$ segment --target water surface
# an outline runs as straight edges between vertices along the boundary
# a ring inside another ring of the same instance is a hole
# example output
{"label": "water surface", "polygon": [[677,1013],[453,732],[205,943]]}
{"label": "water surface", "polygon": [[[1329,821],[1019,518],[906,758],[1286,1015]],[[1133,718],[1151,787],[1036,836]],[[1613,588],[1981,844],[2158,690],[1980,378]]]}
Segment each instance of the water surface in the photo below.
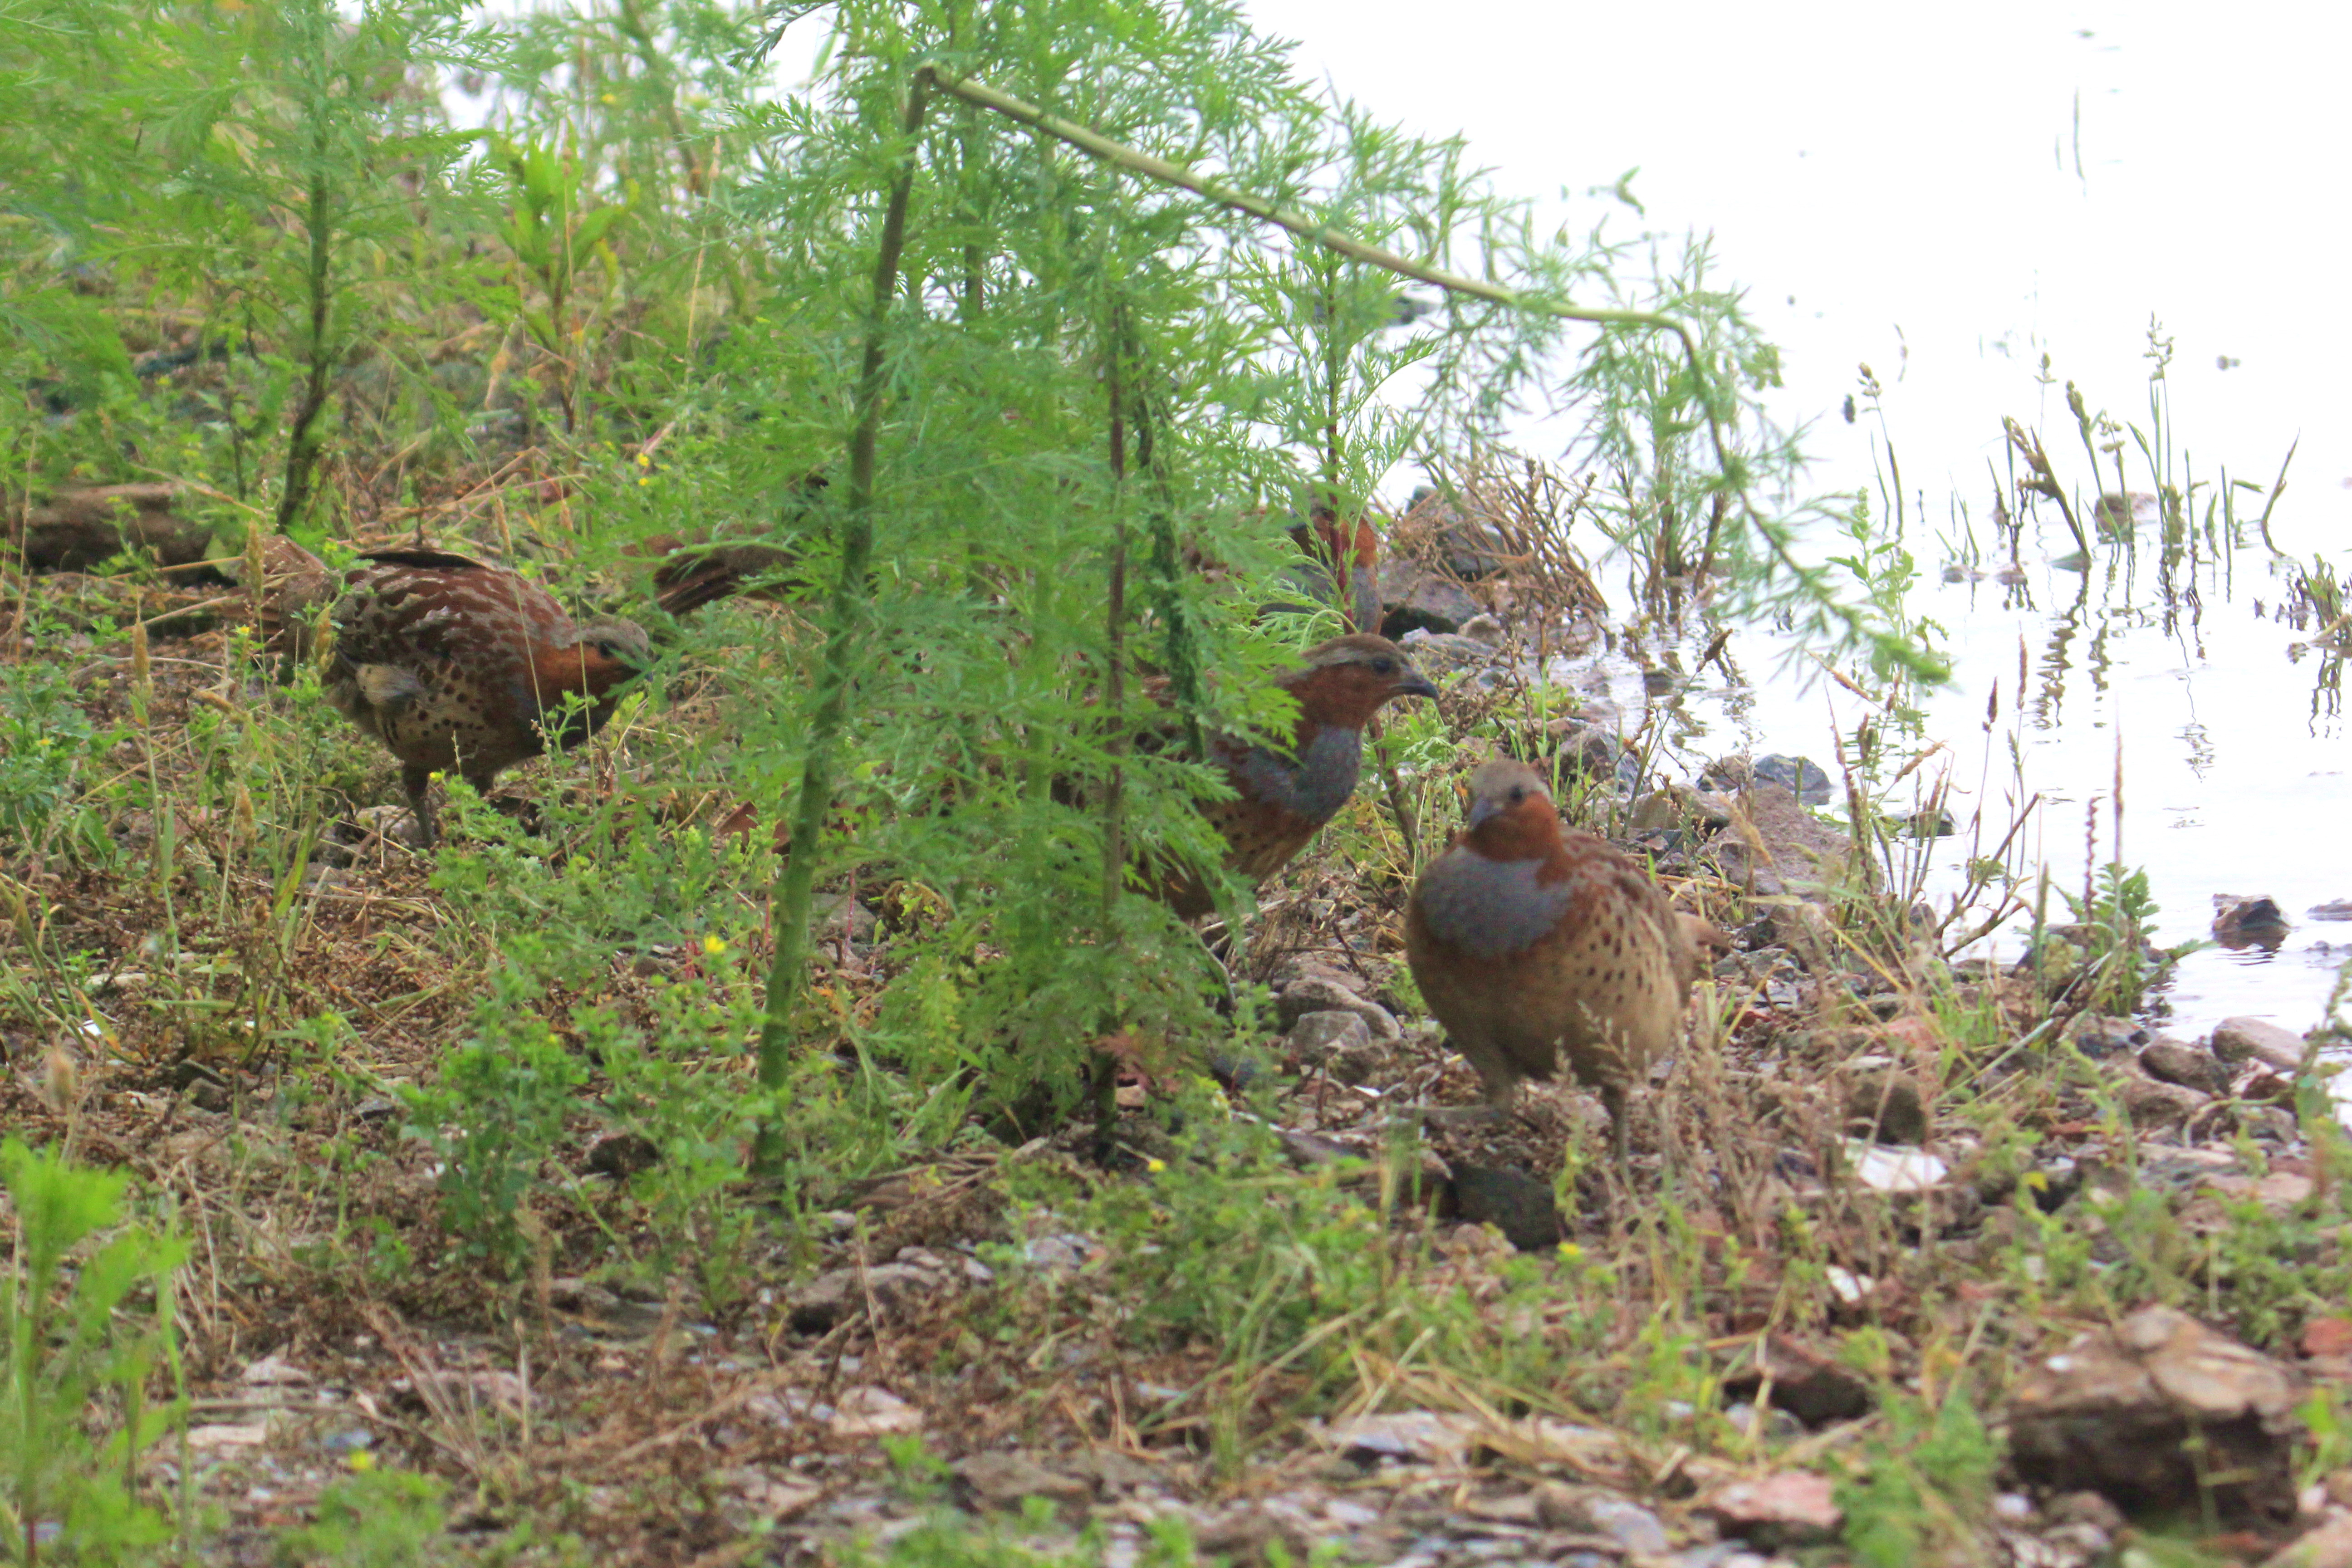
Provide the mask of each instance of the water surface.
{"label": "water surface", "polygon": [[[2306,918],[2310,905],[2352,896],[2351,793],[2338,666],[2291,652],[2282,562],[2256,537],[2168,567],[2151,522],[2135,550],[2069,567],[2075,542],[2046,507],[2016,539],[2016,581],[1939,581],[1937,568],[1976,549],[1986,572],[2009,563],[1992,516],[2006,479],[2002,416],[2040,430],[2066,480],[2095,495],[2064,399],[2073,380],[2092,405],[2147,426],[2150,323],[2173,345],[2165,382],[2173,429],[2200,480],[2272,483],[2291,444],[2301,441],[2270,531],[2279,549],[2352,575],[2352,382],[2340,370],[2351,343],[2325,289],[2352,225],[2336,199],[2352,171],[2338,82],[2352,17],[2287,7],[1994,4],[1963,9],[1814,5],[1555,7],[1467,0],[1439,12],[1371,0],[1248,0],[1259,26],[1302,41],[1301,61],[1384,116],[1429,134],[1461,132],[1507,191],[1564,193],[1558,207],[1580,231],[1611,204],[1588,193],[1632,168],[1646,214],[1619,213],[1621,232],[1712,230],[1722,264],[1788,358],[1781,416],[1811,426],[1819,487],[1866,489],[1883,508],[1890,457],[1901,465],[1906,539],[1927,571],[1912,605],[1947,629],[1956,679],[1929,700],[1929,734],[1949,746],[1959,816],[2004,816],[2015,795],[2047,803],[2027,840],[2058,879],[2081,886],[2085,806],[2100,802],[2097,858],[2114,852],[2109,808],[2121,750],[2124,861],[2147,868],[2166,942],[2203,934],[2215,894],[2270,894],[2296,923],[2279,952],[2209,951],[2189,958],[2169,996],[2179,1033],[2243,1012],[2303,1028],[2316,1021],[2352,928]],[[1865,710],[1837,688],[1780,673],[1769,635],[1745,632],[1733,647],[1741,686],[1711,669],[1679,700],[1701,727],[1691,745],[1829,753],[1832,721],[1850,732]],[[1867,363],[1884,396],[1843,416]],[[1630,665],[1615,676],[1621,701],[1643,700]],[[2154,489],[2136,450],[2126,449],[2130,487]],[[1531,426],[1532,448],[1562,437]]]}

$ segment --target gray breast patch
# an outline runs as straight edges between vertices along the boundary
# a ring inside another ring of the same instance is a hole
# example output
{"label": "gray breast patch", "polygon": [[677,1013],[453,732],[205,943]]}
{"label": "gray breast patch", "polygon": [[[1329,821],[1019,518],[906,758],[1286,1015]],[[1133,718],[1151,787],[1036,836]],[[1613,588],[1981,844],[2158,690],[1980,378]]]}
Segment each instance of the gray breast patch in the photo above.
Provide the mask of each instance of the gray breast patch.
{"label": "gray breast patch", "polygon": [[1317,731],[1295,765],[1258,747],[1252,747],[1240,763],[1244,795],[1281,806],[1318,824],[1328,820],[1344,805],[1355,789],[1360,765],[1360,732],[1338,726],[1326,726]]}
{"label": "gray breast patch", "polygon": [[1523,951],[1553,930],[1565,910],[1575,885],[1572,879],[1540,887],[1536,879],[1543,863],[1539,858],[1497,862],[1459,846],[1448,851],[1432,869],[1422,891],[1423,916],[1433,936],[1475,957],[1496,960]]}

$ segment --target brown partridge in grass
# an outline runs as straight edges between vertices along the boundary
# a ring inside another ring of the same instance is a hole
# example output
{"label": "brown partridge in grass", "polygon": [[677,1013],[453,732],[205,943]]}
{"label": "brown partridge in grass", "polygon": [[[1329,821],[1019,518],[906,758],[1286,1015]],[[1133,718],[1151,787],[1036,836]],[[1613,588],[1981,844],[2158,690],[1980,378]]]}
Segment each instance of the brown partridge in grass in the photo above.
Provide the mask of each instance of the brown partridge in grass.
{"label": "brown partridge in grass", "polygon": [[[1375,635],[1351,634],[1307,649],[1303,666],[1276,677],[1274,683],[1295,697],[1299,710],[1288,748],[1276,749],[1223,733],[1208,738],[1212,758],[1235,793],[1234,798],[1203,804],[1202,813],[1228,844],[1224,866],[1256,885],[1277,871],[1302,849],[1351,797],[1360,771],[1362,729],[1384,704],[1402,696],[1436,697],[1436,689],[1395,645]],[[1160,880],[1159,894],[1185,920],[1210,914],[1215,905],[1205,879],[1187,868],[1169,872]]]}
{"label": "brown partridge in grass", "polygon": [[1728,942],[1711,924],[1675,910],[1664,894],[1633,861],[1597,837],[1564,829],[1542,778],[1523,763],[1498,759],[1474,772],[1465,828],[1421,877],[1409,901],[1405,938],[1411,970],[1433,1014],[1480,1074],[1489,1106],[1507,1110],[1521,1079],[1550,1079],[1562,1066],[1600,1094],[1611,1115],[1612,1146],[1621,1173],[1629,1165],[1627,1093],[1680,1040],[1688,990],[1704,965],[1703,947]]}
{"label": "brown partridge in grass", "polygon": [[354,724],[381,739],[402,765],[402,781],[425,844],[437,837],[427,795],[432,773],[455,770],[483,794],[507,766],[593,733],[610,715],[617,689],[648,662],[648,643],[643,628],[625,620],[575,623],[544,590],[516,574],[453,554],[421,550],[371,552],[351,574],[332,616],[335,642],[326,676],[328,697]]}

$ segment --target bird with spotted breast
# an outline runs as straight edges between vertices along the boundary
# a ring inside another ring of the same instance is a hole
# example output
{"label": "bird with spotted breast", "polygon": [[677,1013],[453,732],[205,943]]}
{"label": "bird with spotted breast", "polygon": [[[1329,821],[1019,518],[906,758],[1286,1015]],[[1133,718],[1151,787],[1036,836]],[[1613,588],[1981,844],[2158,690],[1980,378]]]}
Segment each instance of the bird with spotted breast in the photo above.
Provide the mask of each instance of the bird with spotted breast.
{"label": "bird with spotted breast", "polygon": [[[1437,697],[1437,689],[1392,642],[1374,635],[1357,633],[1327,641],[1306,651],[1303,664],[1275,678],[1274,684],[1295,698],[1299,710],[1287,746],[1265,745],[1224,732],[1207,737],[1210,757],[1234,790],[1234,798],[1203,803],[1201,811],[1227,844],[1223,866],[1255,885],[1276,873],[1313,839],[1351,797],[1360,773],[1362,731],[1381,706],[1402,696]],[[1184,920],[1212,913],[1215,904],[1206,879],[1193,868],[1169,868],[1160,873],[1156,891]]]}
{"label": "bird with spotted breast", "polygon": [[544,589],[510,571],[451,553],[422,549],[368,552],[348,576],[331,617],[334,641],[325,681],[329,700],[359,728],[378,737],[402,765],[402,783],[425,845],[438,837],[427,792],[435,771],[455,771],[483,794],[506,767],[595,732],[609,717],[621,688],[650,660],[644,629],[624,619],[576,623]]}
{"label": "bird with spotted breast", "polygon": [[1543,779],[1515,760],[1494,760],[1473,772],[1465,827],[1420,877],[1408,904],[1404,941],[1412,973],[1433,1015],[1479,1073],[1489,1107],[1507,1111],[1520,1079],[1549,1079],[1562,1068],[1599,1092],[1611,1115],[1612,1148],[1621,1174],[1629,1168],[1628,1094],[1680,1040],[1689,988],[1706,966],[1705,950],[1729,941],[1703,919],[1682,913],[1633,860],[1594,835],[1564,828]]}

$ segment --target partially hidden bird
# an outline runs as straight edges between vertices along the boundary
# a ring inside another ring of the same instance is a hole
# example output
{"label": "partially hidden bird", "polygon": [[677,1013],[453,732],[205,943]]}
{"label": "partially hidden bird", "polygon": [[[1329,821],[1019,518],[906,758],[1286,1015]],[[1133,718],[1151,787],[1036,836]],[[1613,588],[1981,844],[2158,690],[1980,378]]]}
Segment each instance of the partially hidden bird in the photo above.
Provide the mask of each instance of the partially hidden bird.
{"label": "partially hidden bird", "polygon": [[1381,628],[1384,608],[1380,581],[1379,536],[1368,516],[1358,516],[1351,524],[1342,523],[1331,507],[1318,503],[1312,510],[1309,523],[1293,526],[1288,533],[1308,561],[1298,580],[1315,598],[1335,605],[1350,631],[1377,634]]}
{"label": "partially hidden bird", "polygon": [[[689,528],[685,533],[655,535],[625,548],[625,552],[656,561],[653,586],[656,605],[669,615],[681,616],[713,603],[740,595],[771,599],[788,597],[793,591],[792,576],[802,563],[802,552],[792,542],[776,543],[764,534],[747,536],[740,524]],[[790,485],[779,521],[785,541],[812,525],[831,481],[821,472],[809,472]]]}
{"label": "partially hidden bird", "polygon": [[[1295,698],[1299,710],[1287,746],[1267,745],[1222,731],[1206,738],[1211,759],[1234,791],[1234,798],[1204,803],[1202,813],[1226,841],[1225,868],[1257,885],[1286,865],[1341,808],[1353,794],[1360,772],[1362,731],[1380,708],[1401,696],[1437,697],[1437,689],[1393,643],[1374,635],[1355,633],[1308,648],[1301,665],[1275,678],[1274,683]],[[1156,891],[1182,919],[1198,919],[1216,907],[1206,879],[1193,867],[1171,867],[1159,873]]]}
{"label": "partially hidden bird", "polygon": [[609,718],[623,686],[650,661],[646,631],[625,619],[575,622],[544,589],[512,572],[455,554],[421,549],[371,552],[350,574],[331,616],[334,642],[324,678],[329,700],[359,728],[380,738],[402,766],[402,783],[425,845],[438,838],[428,794],[434,773],[453,770],[483,794],[508,766],[594,733]]}
{"label": "partially hidden bird", "polygon": [[[250,537],[239,573],[241,584],[257,595],[257,625],[265,650],[278,658],[280,680],[290,680],[295,667],[307,662],[315,655],[318,615],[337,598],[342,579],[314,554],[286,535],[275,532]],[[260,574],[257,584],[249,580],[257,567]]]}
{"label": "partially hidden bird", "polygon": [[1523,763],[1495,759],[1473,772],[1465,828],[1423,872],[1409,899],[1404,939],[1411,970],[1433,1015],[1479,1073],[1489,1107],[1507,1111],[1519,1080],[1551,1079],[1562,1067],[1599,1093],[1611,1116],[1612,1149],[1621,1174],[1630,1169],[1628,1093],[1680,1041],[1689,988],[1706,966],[1707,948],[1729,946],[1729,939],[1703,919],[1676,911],[1666,895],[1634,861],[1595,835],[1564,828],[1543,778]]}

